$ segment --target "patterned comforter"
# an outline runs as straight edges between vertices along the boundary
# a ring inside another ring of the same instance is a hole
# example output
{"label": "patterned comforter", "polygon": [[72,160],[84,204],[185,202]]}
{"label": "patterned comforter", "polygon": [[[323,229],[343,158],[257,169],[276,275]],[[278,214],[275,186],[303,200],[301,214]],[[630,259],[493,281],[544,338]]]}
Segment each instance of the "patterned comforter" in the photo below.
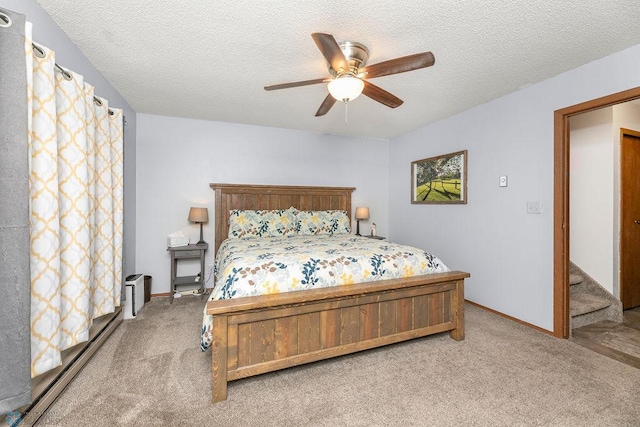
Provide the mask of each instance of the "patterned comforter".
{"label": "patterned comforter", "polygon": [[[215,285],[209,300],[217,300],[334,286],[444,272],[450,271],[439,258],[417,248],[349,234],[329,236],[325,235],[263,238],[228,239],[223,242],[218,252],[215,269]],[[212,316],[205,314],[201,334],[201,348],[204,352],[212,343]]]}

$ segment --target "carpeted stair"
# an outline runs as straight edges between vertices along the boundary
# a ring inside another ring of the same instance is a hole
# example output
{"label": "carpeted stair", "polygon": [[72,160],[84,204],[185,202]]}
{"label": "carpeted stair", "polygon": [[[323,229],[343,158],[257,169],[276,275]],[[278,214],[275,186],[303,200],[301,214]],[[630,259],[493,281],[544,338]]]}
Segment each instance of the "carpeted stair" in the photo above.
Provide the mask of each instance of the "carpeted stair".
{"label": "carpeted stair", "polygon": [[606,320],[617,322],[622,322],[623,318],[622,313],[622,305],[620,301],[603,288],[582,270],[574,264],[570,262],[570,303],[571,329],[574,329],[601,321]]}

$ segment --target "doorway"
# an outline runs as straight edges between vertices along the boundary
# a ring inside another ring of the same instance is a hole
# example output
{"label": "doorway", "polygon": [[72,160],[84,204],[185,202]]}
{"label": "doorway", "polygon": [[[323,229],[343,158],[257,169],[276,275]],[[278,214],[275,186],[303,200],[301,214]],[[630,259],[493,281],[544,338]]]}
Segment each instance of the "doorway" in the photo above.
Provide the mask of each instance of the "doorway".
{"label": "doorway", "polygon": [[640,98],[640,88],[635,88],[558,110],[554,111],[554,252],[554,328],[553,335],[562,338],[569,338],[569,213],[569,118],[575,115]]}

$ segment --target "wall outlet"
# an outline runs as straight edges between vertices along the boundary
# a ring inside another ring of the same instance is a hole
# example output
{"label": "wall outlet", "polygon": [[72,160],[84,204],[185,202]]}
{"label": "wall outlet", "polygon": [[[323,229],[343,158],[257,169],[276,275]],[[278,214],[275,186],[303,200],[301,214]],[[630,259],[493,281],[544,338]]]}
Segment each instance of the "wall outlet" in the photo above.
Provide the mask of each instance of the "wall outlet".
{"label": "wall outlet", "polygon": [[507,187],[508,185],[508,176],[500,176],[499,179],[499,186],[502,187]]}
{"label": "wall outlet", "polygon": [[527,213],[530,214],[541,214],[541,205],[540,201],[529,201],[531,202],[527,202]]}

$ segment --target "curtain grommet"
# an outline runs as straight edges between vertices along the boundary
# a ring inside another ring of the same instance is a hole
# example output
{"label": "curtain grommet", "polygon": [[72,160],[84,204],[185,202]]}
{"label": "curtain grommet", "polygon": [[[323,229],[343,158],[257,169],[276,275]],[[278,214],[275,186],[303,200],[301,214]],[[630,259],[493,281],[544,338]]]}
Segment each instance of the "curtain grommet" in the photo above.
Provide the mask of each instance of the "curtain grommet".
{"label": "curtain grommet", "polygon": [[0,27],[10,27],[12,24],[12,19],[7,15],[1,12],[0,13]]}
{"label": "curtain grommet", "polygon": [[32,44],[32,46],[33,52],[36,57],[41,58],[41,59],[46,57],[46,53],[43,48],[34,44]]}

